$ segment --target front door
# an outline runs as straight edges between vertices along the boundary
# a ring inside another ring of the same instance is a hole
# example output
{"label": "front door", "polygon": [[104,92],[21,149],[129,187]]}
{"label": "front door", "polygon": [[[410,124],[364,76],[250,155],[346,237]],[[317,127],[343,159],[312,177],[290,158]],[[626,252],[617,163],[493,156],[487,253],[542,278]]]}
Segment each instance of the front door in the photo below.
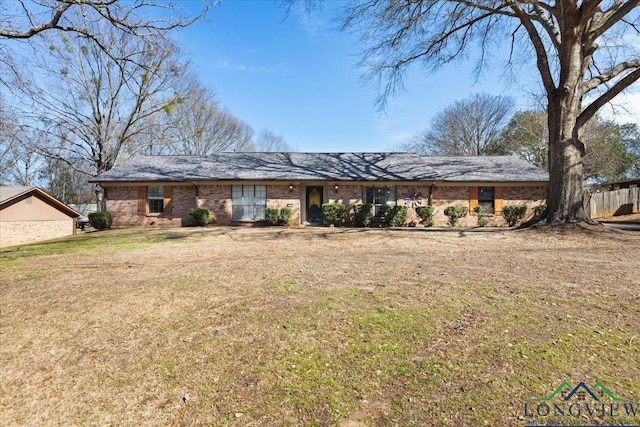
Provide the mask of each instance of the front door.
{"label": "front door", "polygon": [[307,222],[311,224],[322,224],[323,220],[322,215],[323,193],[323,186],[307,186],[306,189],[306,210]]}

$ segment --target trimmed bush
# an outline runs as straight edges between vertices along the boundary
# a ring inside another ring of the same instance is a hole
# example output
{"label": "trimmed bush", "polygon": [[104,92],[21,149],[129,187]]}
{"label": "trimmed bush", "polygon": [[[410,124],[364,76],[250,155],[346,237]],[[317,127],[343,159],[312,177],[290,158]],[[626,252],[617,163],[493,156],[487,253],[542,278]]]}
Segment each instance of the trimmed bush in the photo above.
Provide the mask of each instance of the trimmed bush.
{"label": "trimmed bush", "polygon": [[353,205],[354,215],[354,221],[357,226],[364,227],[368,227],[370,224],[374,216],[374,205],[369,203],[364,204],[358,203]]}
{"label": "trimmed bush", "polygon": [[533,207],[533,210],[536,217],[541,217],[545,215],[546,214],[547,206],[544,204],[540,205],[538,205]]}
{"label": "trimmed bush", "polygon": [[285,208],[287,207],[280,209],[280,223],[283,225],[288,226],[291,224],[292,220],[292,209],[290,208]]}
{"label": "trimmed bush", "polygon": [[474,211],[477,215],[477,219],[478,227],[484,227],[486,226],[488,221],[487,220],[484,213],[484,209],[480,206],[479,205],[474,207]]}
{"label": "trimmed bush", "polygon": [[514,227],[519,221],[523,219],[526,214],[527,208],[525,205],[512,205],[508,206],[504,206],[502,211],[502,215],[507,222],[510,227]]}
{"label": "trimmed bush", "polygon": [[338,226],[343,224],[346,219],[347,215],[347,209],[345,204],[341,203],[326,203],[322,205],[322,214],[324,219],[331,225]]}
{"label": "trimmed bush", "polygon": [[269,225],[275,226],[278,225],[279,221],[279,213],[280,209],[279,208],[267,207],[265,211],[265,222]]}
{"label": "trimmed bush", "polygon": [[383,214],[385,222],[387,226],[395,227],[402,226],[407,216],[408,211],[408,207],[404,205],[401,206],[397,205],[386,205]]}
{"label": "trimmed bush", "polygon": [[417,216],[421,219],[421,223],[427,227],[434,226],[433,216],[435,212],[435,206],[418,206],[415,208]]}
{"label": "trimmed bush", "polygon": [[195,208],[190,208],[189,213],[190,222],[192,226],[204,226],[208,223],[209,217],[209,211],[206,209],[194,207]]}
{"label": "trimmed bush", "polygon": [[110,228],[112,224],[112,217],[111,213],[106,211],[100,212],[93,212],[88,214],[89,223],[90,223],[92,227],[98,230],[101,230]]}
{"label": "trimmed bush", "polygon": [[460,205],[456,205],[454,206],[449,206],[445,208],[444,213],[449,219],[449,224],[453,227],[455,226],[459,219],[464,217],[469,213],[468,207]]}

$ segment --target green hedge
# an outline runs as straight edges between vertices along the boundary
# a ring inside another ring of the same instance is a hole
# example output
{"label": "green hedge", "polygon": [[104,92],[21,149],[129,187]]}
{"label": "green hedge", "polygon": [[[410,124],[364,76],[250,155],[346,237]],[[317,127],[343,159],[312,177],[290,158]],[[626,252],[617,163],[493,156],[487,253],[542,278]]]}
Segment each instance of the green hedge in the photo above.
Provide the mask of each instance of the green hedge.
{"label": "green hedge", "polygon": [[368,227],[370,224],[374,216],[374,205],[369,203],[361,204],[363,203],[358,203],[353,205],[354,215],[354,222],[357,226],[364,227]]}
{"label": "green hedge", "polygon": [[292,220],[292,209],[290,208],[282,208],[280,211],[280,223],[283,225],[288,226],[291,224]]}
{"label": "green hedge", "polygon": [[209,211],[206,209],[194,207],[195,208],[190,208],[189,213],[190,222],[192,226],[204,226],[208,223],[209,217]]}
{"label": "green hedge", "polygon": [[421,224],[425,225],[427,227],[433,226],[434,224],[433,216],[435,212],[435,206],[416,206],[416,213],[421,220]]}
{"label": "green hedge", "polygon": [[510,227],[514,227],[519,221],[523,219],[526,214],[527,208],[525,205],[512,205],[508,206],[504,206],[502,211],[502,215],[507,222]]}
{"label": "green hedge", "polygon": [[540,205],[537,205],[533,207],[533,210],[536,217],[541,217],[545,215],[546,214],[547,206],[544,204]]}
{"label": "green hedge", "polygon": [[111,213],[106,211],[100,212],[93,212],[88,214],[88,218],[90,223],[92,227],[98,230],[101,230],[110,228],[112,224],[112,217]]}
{"label": "green hedge", "polygon": [[483,207],[478,205],[474,207],[474,210],[477,215],[477,222],[479,227],[483,227],[487,225],[488,221],[487,221]]}
{"label": "green hedge", "polygon": [[466,216],[469,211],[468,207],[460,205],[455,205],[453,206],[449,206],[445,208],[444,213],[449,219],[449,224],[453,227],[455,226],[458,220]]}
{"label": "green hedge", "polygon": [[343,224],[347,217],[347,208],[345,204],[341,203],[326,203],[322,205],[322,214],[324,219],[330,224],[335,226],[339,226]]}
{"label": "green hedge", "polygon": [[278,225],[279,221],[279,213],[280,209],[279,208],[267,207],[265,211],[265,222],[269,225],[275,226]]}
{"label": "green hedge", "polygon": [[392,227],[398,227],[403,225],[408,213],[408,207],[403,205],[402,206],[396,205],[385,205],[383,215],[384,216],[385,224]]}

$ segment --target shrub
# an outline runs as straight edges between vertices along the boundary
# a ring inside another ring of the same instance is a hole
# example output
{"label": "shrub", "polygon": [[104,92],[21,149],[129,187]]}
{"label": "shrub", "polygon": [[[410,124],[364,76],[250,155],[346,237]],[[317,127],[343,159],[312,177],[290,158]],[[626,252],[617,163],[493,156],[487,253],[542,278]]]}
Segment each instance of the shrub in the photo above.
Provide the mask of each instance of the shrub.
{"label": "shrub", "polygon": [[272,225],[273,226],[278,225],[279,219],[279,208],[267,207],[265,211],[265,221],[268,225]]}
{"label": "shrub", "polygon": [[461,218],[465,217],[468,213],[468,207],[460,205],[453,206],[449,206],[445,208],[444,213],[449,219],[449,223],[452,227],[456,225],[457,221]]}
{"label": "shrub", "polygon": [[546,214],[547,206],[544,204],[540,205],[538,205],[533,207],[533,210],[536,217],[541,217],[545,215]]}
{"label": "shrub", "polygon": [[194,207],[195,208],[190,208],[189,212],[189,216],[191,225],[196,226],[204,226],[208,223],[209,217],[209,211],[206,209]]}
{"label": "shrub", "polygon": [[341,203],[326,203],[322,205],[322,214],[324,219],[331,225],[341,225],[346,220],[347,214],[347,209],[345,204]]}
{"label": "shrub", "polygon": [[504,206],[502,211],[502,215],[507,222],[510,228],[514,226],[522,219],[523,219],[526,213],[527,209],[526,205],[512,205],[508,206]]}
{"label": "shrub", "polygon": [[93,212],[88,214],[88,218],[90,223],[92,227],[98,230],[101,230],[110,228],[112,224],[112,216],[110,212],[104,211],[99,212]]}
{"label": "shrub", "polygon": [[291,224],[292,220],[292,209],[290,208],[282,208],[280,211],[280,223],[283,225],[288,226]]}
{"label": "shrub", "polygon": [[387,226],[397,227],[398,226],[402,226],[407,216],[408,211],[408,207],[403,205],[402,206],[396,205],[386,205],[383,212],[384,219]]}
{"label": "shrub", "polygon": [[433,216],[435,212],[435,207],[431,206],[419,206],[415,208],[416,214],[420,217],[421,223],[427,227],[434,225]]}
{"label": "shrub", "polygon": [[364,227],[368,227],[370,224],[374,216],[374,205],[369,203],[363,204],[359,203],[353,205],[354,213],[354,221],[357,226]]}
{"label": "shrub", "polygon": [[483,227],[487,225],[487,220],[484,213],[484,209],[480,206],[474,206],[474,211],[477,215],[477,222],[479,227]]}

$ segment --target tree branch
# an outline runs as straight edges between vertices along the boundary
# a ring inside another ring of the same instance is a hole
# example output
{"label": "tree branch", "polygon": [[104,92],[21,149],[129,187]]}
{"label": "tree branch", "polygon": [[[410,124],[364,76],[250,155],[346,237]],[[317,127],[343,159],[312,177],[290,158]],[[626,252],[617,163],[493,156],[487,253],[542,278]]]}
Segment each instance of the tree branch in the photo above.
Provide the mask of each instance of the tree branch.
{"label": "tree branch", "polygon": [[640,79],[640,67],[639,67],[621,79],[607,91],[595,100],[587,107],[582,111],[577,120],[577,128],[582,127],[588,120],[592,118],[599,109],[614,98],[633,83]]}
{"label": "tree branch", "polygon": [[585,94],[595,89],[601,85],[615,78],[625,71],[631,69],[640,68],[640,58],[637,59],[623,62],[619,64],[607,71],[597,76],[592,78],[583,84],[583,88],[582,92]]}

